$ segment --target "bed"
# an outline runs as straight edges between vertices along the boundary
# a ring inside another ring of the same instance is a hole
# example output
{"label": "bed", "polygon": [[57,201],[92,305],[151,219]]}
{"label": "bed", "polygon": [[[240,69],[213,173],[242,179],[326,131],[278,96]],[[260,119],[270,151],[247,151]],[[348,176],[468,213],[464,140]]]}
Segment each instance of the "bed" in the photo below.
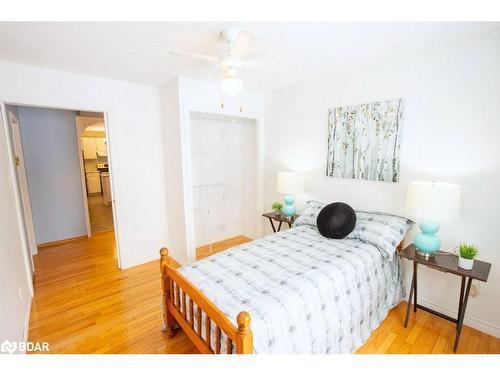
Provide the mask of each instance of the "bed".
{"label": "bed", "polygon": [[[381,238],[385,241],[386,234],[372,230],[373,217],[357,225],[353,235],[341,240],[324,238],[313,224],[315,215],[311,215],[311,223],[306,223],[221,252],[176,270],[169,266],[168,249],[161,249],[164,327],[171,338],[176,323],[182,328],[201,353],[269,354],[274,353],[351,353],[361,346],[371,333],[384,319],[391,308],[399,303],[404,295],[400,259],[394,255],[396,247],[404,236],[411,222],[404,218],[406,227],[392,225],[392,219],[377,223],[383,230],[390,229],[402,237],[396,244],[394,235],[383,250],[377,243]],[[365,241],[368,234],[376,242]]]}

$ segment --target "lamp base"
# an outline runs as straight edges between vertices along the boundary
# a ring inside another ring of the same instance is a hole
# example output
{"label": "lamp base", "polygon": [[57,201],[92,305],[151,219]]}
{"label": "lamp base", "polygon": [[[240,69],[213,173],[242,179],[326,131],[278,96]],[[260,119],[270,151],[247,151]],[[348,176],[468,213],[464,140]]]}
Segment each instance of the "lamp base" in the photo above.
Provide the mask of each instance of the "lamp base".
{"label": "lamp base", "polygon": [[295,209],[294,204],[295,200],[293,196],[291,195],[286,195],[284,199],[284,206],[282,210],[282,213],[285,215],[283,216],[290,218],[291,216],[292,218],[295,213]]}
{"label": "lamp base", "polygon": [[417,255],[426,260],[427,260],[433,257],[434,255],[434,253],[423,252],[417,249],[416,254],[417,252]]}
{"label": "lamp base", "polygon": [[435,234],[439,231],[439,224],[433,221],[424,219],[420,222],[419,227],[422,232],[416,235],[413,242],[418,251],[419,254],[426,257],[426,259],[432,255],[439,250],[441,246],[441,242]]}

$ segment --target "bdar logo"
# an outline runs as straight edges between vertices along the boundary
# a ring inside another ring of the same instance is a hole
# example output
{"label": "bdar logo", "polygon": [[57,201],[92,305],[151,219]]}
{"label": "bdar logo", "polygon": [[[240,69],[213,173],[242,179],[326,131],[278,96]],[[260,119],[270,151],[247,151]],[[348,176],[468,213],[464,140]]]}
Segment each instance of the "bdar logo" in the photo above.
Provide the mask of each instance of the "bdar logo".
{"label": "bdar logo", "polygon": [[17,347],[17,343],[13,342],[8,341],[10,340],[5,340],[0,346],[0,351],[2,352],[11,354],[15,352]]}

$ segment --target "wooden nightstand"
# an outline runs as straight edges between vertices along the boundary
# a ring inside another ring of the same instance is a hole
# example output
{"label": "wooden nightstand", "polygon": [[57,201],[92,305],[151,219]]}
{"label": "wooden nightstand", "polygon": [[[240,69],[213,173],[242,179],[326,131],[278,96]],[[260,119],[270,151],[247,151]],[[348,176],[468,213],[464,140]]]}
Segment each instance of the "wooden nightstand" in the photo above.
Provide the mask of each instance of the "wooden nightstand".
{"label": "wooden nightstand", "polygon": [[[475,279],[480,281],[487,282],[488,276],[491,268],[491,264],[476,259],[472,270],[466,270],[458,267],[458,256],[444,252],[439,252],[427,259],[417,253],[415,246],[412,243],[399,253],[400,257],[413,261],[413,276],[408,301],[404,327],[406,328],[410,314],[412,299],[413,297],[413,309],[416,314],[418,308],[448,320],[456,324],[456,334],[453,351],[456,352],[462,328],[470,290],[472,281]],[[417,303],[417,264],[421,264],[428,267],[442,272],[454,274],[461,277],[461,287],[457,318],[453,318],[424,306]]]}
{"label": "wooden nightstand", "polygon": [[[273,230],[275,233],[281,230],[282,223],[284,222],[288,224],[289,228],[291,228],[291,226],[295,220],[298,216],[299,215],[294,215],[293,217],[289,218],[286,217],[282,215],[278,215],[274,212],[269,212],[271,213],[265,213],[261,216],[268,218]],[[274,222],[275,221],[279,222],[279,225],[277,231]]]}

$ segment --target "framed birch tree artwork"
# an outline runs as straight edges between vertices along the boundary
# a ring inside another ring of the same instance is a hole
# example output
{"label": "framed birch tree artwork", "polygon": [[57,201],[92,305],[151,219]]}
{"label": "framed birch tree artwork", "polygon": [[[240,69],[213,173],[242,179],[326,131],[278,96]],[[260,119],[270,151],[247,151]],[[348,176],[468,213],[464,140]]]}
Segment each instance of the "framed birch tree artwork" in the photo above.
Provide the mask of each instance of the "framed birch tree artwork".
{"label": "framed birch tree artwork", "polygon": [[358,105],[334,108],[328,111],[328,150],[326,176],[337,177],[383,181],[399,182],[401,132],[403,120],[404,99],[399,99],[389,100]]}

